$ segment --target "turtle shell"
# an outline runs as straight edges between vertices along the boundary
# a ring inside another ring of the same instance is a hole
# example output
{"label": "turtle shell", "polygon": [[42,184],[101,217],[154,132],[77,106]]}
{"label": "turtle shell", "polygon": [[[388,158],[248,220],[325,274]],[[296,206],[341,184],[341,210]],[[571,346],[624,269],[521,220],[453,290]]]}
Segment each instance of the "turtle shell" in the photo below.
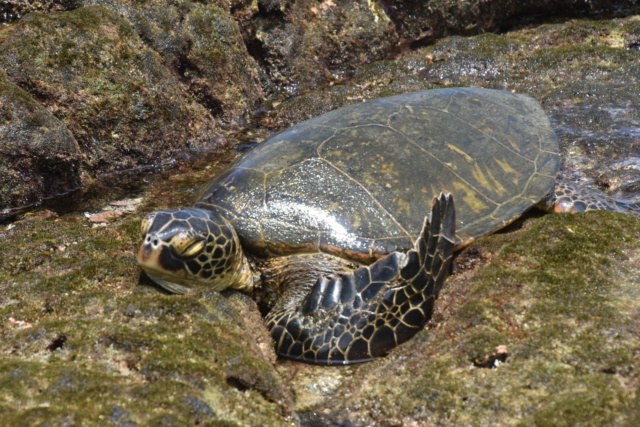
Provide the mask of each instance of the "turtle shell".
{"label": "turtle shell", "polygon": [[222,212],[233,224],[246,251],[260,257],[320,251],[364,262],[396,250],[404,251],[412,247],[430,210],[432,198],[441,192],[451,192],[456,200],[457,242],[459,248],[477,237],[494,231],[511,222],[546,195],[553,187],[559,165],[558,144],[547,117],[537,102],[529,97],[504,91],[470,88],[454,88],[416,92],[378,99],[338,109],[291,127],[257,146],[209,182],[200,193],[197,206]]}

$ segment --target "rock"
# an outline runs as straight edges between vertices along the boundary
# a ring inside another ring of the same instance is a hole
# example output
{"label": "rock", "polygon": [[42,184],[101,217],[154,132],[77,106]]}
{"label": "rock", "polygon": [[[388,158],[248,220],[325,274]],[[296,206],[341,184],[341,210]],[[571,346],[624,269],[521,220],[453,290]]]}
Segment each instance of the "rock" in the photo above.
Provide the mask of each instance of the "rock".
{"label": "rock", "polygon": [[395,24],[399,35],[405,43],[414,47],[423,46],[447,35],[473,35],[488,32],[505,31],[528,21],[555,16],[573,16],[609,13],[622,13],[638,6],[634,0],[601,0],[578,2],[572,0],[544,1],[530,1],[508,0],[504,1],[440,0],[426,2],[425,1],[384,1],[386,12]]}
{"label": "rock", "polygon": [[518,0],[474,1],[463,0],[409,1],[358,1],[328,0],[320,2],[305,0],[258,0],[258,11],[251,9],[252,18],[246,18],[247,8],[236,8],[235,15],[239,21],[245,21],[243,35],[249,50],[265,70],[272,84],[288,93],[298,94],[321,83],[338,82],[347,77],[360,65],[387,58],[394,58],[411,49],[431,44],[446,35],[468,35],[503,31],[521,23],[529,17],[533,20],[546,16],[562,15],[571,16],[627,11],[638,7],[634,0],[605,0],[578,2],[572,0],[523,2]]}
{"label": "rock", "polygon": [[[24,90],[56,117],[77,142],[76,164],[60,176],[46,172],[19,185],[33,187],[29,191],[19,188],[17,179],[24,166],[8,163],[5,181],[12,188],[0,199],[0,209],[14,208],[29,203],[38,203],[57,192],[89,183],[97,176],[140,166],[168,163],[196,151],[211,150],[218,146],[221,139],[214,117],[221,122],[241,122],[261,111],[263,96],[255,63],[247,53],[238,28],[228,12],[213,5],[185,2],[181,5],[159,0],[133,6],[116,1],[102,1],[111,10],[95,5],[47,15],[30,13],[9,31],[10,39],[0,47],[0,69],[6,70],[10,81]],[[4,150],[8,158],[20,157],[21,153]],[[80,1],[65,3],[69,7],[79,7]],[[72,186],[61,186],[59,180],[73,182]],[[59,167],[52,163],[49,168]]]}
{"label": "rock", "polygon": [[292,398],[288,387],[276,371],[274,351],[255,304],[248,296],[233,292],[224,294],[202,290],[178,299],[164,295],[144,280],[139,284],[139,271],[132,261],[140,224],[139,216],[120,219],[107,227],[89,228],[84,221],[72,221],[67,218],[36,218],[15,222],[13,227],[0,226],[0,298],[0,320],[3,336],[0,346],[0,407],[4,424],[12,425],[62,424],[71,421],[98,425],[108,420],[146,425],[183,425],[222,421],[235,424],[284,425],[291,414]]}
{"label": "rock", "polygon": [[259,12],[252,18],[252,32],[249,44],[251,52],[265,68],[275,86],[284,87],[289,91],[298,92],[299,86],[307,87],[326,81],[337,80],[343,77],[343,73],[351,71],[352,67],[388,56],[397,40],[393,24],[384,11],[383,7],[376,2],[361,0],[348,2],[348,6],[341,1],[334,2],[330,0],[318,3],[314,1],[300,0],[289,2],[259,2]]}
{"label": "rock", "polygon": [[26,14],[34,12],[46,12],[61,11],[71,7],[77,7],[75,3],[79,0],[42,0],[38,1],[18,0],[3,0],[0,4],[0,23],[12,22],[20,19]]}
{"label": "rock", "polygon": [[211,5],[205,6],[197,4],[184,20],[184,34],[188,36],[189,49],[185,52],[180,68],[183,78],[188,82],[191,93],[195,94],[196,99],[215,116],[220,116],[230,120],[237,120],[243,116],[253,117],[261,106],[263,95],[262,89],[258,76],[257,64],[248,53],[236,24],[228,13],[222,9]]}
{"label": "rock", "polygon": [[[639,219],[605,211],[571,216],[532,214],[500,233],[479,239],[457,256],[456,270],[446,283],[429,326],[385,357],[371,363],[344,367],[313,366],[276,359],[257,307],[246,295],[198,290],[184,296],[165,296],[141,276],[133,255],[139,242],[140,219],[147,211],[186,204],[194,188],[226,163],[214,159],[208,168],[158,178],[145,195],[136,215],[124,215],[103,227],[93,228],[82,216],[43,212],[0,227],[0,321],[4,330],[0,344],[0,411],[6,424],[118,424],[371,425],[482,425],[494,423],[536,425],[636,425],[640,415],[637,356],[640,340],[639,323],[640,226]],[[345,64],[353,69],[352,76],[329,86],[307,87],[305,94],[285,100],[277,106],[279,123],[296,122],[346,104],[401,92],[451,86],[483,86],[526,93],[540,100],[557,130],[566,164],[564,170],[601,178],[599,182],[637,192],[639,84],[638,17],[608,19],[553,20],[502,33],[446,38],[415,50],[399,52],[398,57],[365,64]],[[247,31],[247,16],[286,13],[294,9],[294,1],[269,0],[244,4],[234,1],[233,16],[243,15],[241,31]],[[575,8],[603,3],[581,1]],[[406,11],[419,6],[418,2],[406,2]],[[469,2],[446,2],[461,7]],[[415,16],[415,23],[429,16]]]}
{"label": "rock", "polygon": [[161,55],[164,64],[174,74],[178,76],[191,95],[215,117],[228,122],[237,122],[252,116],[262,107],[263,93],[256,62],[248,53],[238,27],[227,10],[213,4],[203,4],[199,2],[159,0],[132,3],[113,0],[83,0],[84,5],[99,4],[122,15],[129,20],[144,42]]}
{"label": "rock", "polygon": [[190,150],[213,149],[216,145],[216,131],[211,115],[188,94],[176,76],[170,73],[157,53],[144,45],[128,21],[104,8],[92,5],[71,11],[45,15],[34,13],[28,15],[20,21],[9,39],[0,46],[0,67],[6,71],[9,79],[27,92],[63,122],[76,140],[83,155],[80,168],[90,176],[135,167],[142,164],[158,164],[172,160],[181,153]]}
{"label": "rock", "polygon": [[[262,88],[277,94],[295,94],[321,83],[340,81],[352,73],[356,65],[397,56],[411,49],[431,44],[446,35],[468,35],[504,31],[524,22],[555,15],[574,16],[629,12],[638,8],[635,0],[602,0],[579,2],[573,0],[528,2],[514,0],[472,1],[464,0],[408,1],[328,0],[321,2],[306,0],[262,0],[254,2],[232,1],[205,5],[191,0],[131,2],[120,0],[47,0],[31,6],[15,0],[7,3],[7,13],[18,16],[35,11],[69,10],[84,5],[98,4],[122,15],[131,22],[145,43],[160,53],[170,66],[190,88],[194,96],[215,115],[229,121],[234,121],[253,112],[262,105]],[[634,47],[635,39],[632,35],[626,42]],[[212,76],[218,76],[219,85],[211,81]],[[192,31],[197,21],[198,31]],[[201,27],[205,21],[210,28]]]}
{"label": "rock", "polygon": [[65,125],[38,103],[26,92],[9,81],[4,71],[0,70],[0,215],[7,214],[11,208],[28,206],[36,204],[44,199],[69,190],[80,185],[80,166],[82,155],[76,141]]}

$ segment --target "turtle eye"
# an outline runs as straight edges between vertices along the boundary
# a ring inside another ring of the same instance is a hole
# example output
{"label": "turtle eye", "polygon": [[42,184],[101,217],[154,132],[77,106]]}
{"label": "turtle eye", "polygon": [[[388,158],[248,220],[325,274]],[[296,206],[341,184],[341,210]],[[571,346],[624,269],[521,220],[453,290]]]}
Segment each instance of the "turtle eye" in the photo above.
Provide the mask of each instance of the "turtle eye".
{"label": "turtle eye", "polygon": [[201,236],[189,236],[172,242],[172,246],[177,254],[182,257],[189,258],[195,256],[201,252],[205,248],[206,240]]}

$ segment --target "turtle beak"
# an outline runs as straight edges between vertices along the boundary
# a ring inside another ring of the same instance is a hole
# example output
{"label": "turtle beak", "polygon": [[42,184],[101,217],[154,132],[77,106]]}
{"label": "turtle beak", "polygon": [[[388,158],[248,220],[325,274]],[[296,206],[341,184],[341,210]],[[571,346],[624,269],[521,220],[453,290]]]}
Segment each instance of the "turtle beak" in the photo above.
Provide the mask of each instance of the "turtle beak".
{"label": "turtle beak", "polygon": [[138,250],[137,256],[137,260],[142,269],[148,272],[158,271],[160,264],[160,253],[162,249],[159,245],[159,240],[156,236],[147,235]]}
{"label": "turtle beak", "polygon": [[162,248],[161,245],[161,239],[157,236],[153,234],[147,234],[144,236],[143,243],[140,245],[137,256],[138,261],[141,266],[149,265],[153,265],[157,266],[159,261],[159,254]]}
{"label": "turtle beak", "polygon": [[147,263],[153,253],[153,249],[150,244],[144,243],[142,244],[141,244],[138,250],[137,257],[138,263],[142,265]]}
{"label": "turtle beak", "polygon": [[184,263],[174,256],[170,247],[164,243],[162,238],[153,233],[146,235],[144,240],[138,250],[137,259],[140,266],[147,272],[151,274],[164,276],[168,275],[173,276],[177,279],[185,277],[186,273],[184,269]]}
{"label": "turtle beak", "polygon": [[178,285],[184,283],[187,275],[183,264],[174,258],[169,247],[160,243],[160,239],[155,239],[153,235],[147,237],[138,249],[137,260],[139,265],[152,280],[167,290],[173,293],[184,293],[188,288]]}

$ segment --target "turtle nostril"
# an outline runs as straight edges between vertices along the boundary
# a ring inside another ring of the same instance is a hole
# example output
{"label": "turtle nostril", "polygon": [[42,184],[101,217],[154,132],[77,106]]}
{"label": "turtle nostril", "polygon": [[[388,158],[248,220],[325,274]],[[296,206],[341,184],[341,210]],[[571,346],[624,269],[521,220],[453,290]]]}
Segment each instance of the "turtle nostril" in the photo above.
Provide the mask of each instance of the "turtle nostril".
{"label": "turtle nostril", "polygon": [[155,239],[153,239],[152,244],[154,246],[158,246],[159,242],[157,238]]}

